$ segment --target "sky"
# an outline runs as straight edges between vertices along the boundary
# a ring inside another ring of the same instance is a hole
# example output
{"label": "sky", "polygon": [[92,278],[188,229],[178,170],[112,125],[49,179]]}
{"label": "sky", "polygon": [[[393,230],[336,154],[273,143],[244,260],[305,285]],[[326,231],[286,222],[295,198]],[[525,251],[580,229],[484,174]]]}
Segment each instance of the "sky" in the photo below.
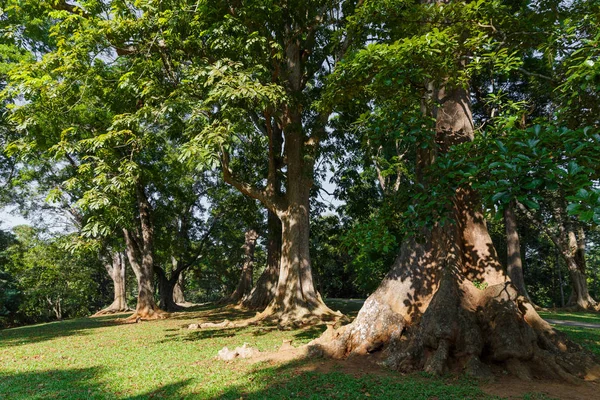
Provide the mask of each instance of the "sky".
{"label": "sky", "polygon": [[10,213],[15,209],[12,207],[7,207],[0,209],[0,229],[9,230],[18,225],[26,224],[31,225],[31,223],[20,215]]}

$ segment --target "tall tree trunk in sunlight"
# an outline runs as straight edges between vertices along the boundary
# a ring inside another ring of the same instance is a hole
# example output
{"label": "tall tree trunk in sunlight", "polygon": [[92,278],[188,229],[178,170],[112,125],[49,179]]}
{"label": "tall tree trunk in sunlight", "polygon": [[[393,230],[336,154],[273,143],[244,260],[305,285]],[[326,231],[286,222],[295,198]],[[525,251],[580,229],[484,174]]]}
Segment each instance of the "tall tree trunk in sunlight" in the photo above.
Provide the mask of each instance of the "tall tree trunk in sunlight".
{"label": "tall tree trunk in sunlight", "polygon": [[[179,276],[175,285],[173,292],[173,301],[177,304],[182,304],[186,303],[184,292],[185,288],[185,284],[184,273],[182,272]],[[174,269],[176,269],[175,265],[174,264]]]}
{"label": "tall tree trunk in sunlight", "polygon": [[154,297],[154,256],[153,252],[154,238],[154,231],[151,219],[151,215],[152,209],[144,190],[143,186],[138,182],[136,186],[136,197],[138,206],[139,220],[140,226],[139,231],[135,232],[123,228],[123,232],[126,244],[126,253],[130,264],[136,276],[138,287],[138,293],[136,309],[133,315],[128,318],[132,320],[164,318],[167,314],[157,306]]}
{"label": "tall tree trunk in sunlight", "polygon": [[[331,328],[311,344],[313,350],[338,358],[356,354],[366,354],[382,350],[384,362],[391,368],[405,371],[422,370],[435,374],[442,374],[450,370],[464,371],[469,375],[481,377],[491,376],[490,364],[500,364],[513,374],[525,379],[535,376],[556,377],[575,382],[575,377],[592,378],[600,376],[600,371],[590,355],[555,331],[537,313],[529,301],[520,294],[502,269],[490,237],[477,193],[467,186],[458,187],[454,195],[452,212],[455,223],[422,230],[420,237],[407,238],[402,244],[400,254],[377,290],[369,297],[353,322],[336,330]],[[448,151],[450,146],[473,140],[474,132],[467,89],[442,87],[431,94],[437,102],[435,135],[436,149],[421,151],[418,156],[417,167],[423,186],[427,186],[427,167],[437,154]]]}
{"label": "tall tree trunk in sunlight", "polygon": [[126,302],[126,282],[125,278],[126,268],[125,254],[122,252],[113,251],[111,255],[104,260],[105,267],[114,284],[114,298],[113,303],[104,309],[96,313],[95,315],[102,315],[128,311],[130,310]]}

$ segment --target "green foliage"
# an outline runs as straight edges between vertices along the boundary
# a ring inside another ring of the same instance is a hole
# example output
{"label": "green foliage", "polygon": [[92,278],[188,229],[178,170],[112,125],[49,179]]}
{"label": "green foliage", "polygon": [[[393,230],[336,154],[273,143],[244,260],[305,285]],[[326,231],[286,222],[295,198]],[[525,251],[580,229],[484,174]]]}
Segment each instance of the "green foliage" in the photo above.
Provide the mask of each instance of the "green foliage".
{"label": "green foliage", "polygon": [[[74,238],[70,235],[49,238],[29,226],[15,227],[15,242],[5,250],[7,262],[4,266],[6,275],[10,274],[13,279],[6,281],[12,291],[12,306],[18,304],[18,309],[11,309],[9,317],[15,322],[34,322],[52,319],[88,315],[107,301],[106,295],[101,288],[106,282],[105,273],[96,252],[78,253],[71,254],[66,245]],[[5,296],[11,296],[9,291]]]}

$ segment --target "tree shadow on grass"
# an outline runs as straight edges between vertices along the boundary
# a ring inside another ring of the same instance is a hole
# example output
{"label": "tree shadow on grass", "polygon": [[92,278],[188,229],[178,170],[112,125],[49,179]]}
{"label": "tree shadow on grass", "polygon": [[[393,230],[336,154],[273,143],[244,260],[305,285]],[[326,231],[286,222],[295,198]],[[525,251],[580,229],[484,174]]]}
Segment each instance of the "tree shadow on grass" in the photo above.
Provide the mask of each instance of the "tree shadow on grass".
{"label": "tree shadow on grass", "polygon": [[381,370],[371,375],[369,365],[362,363],[364,370],[346,370],[343,362],[301,359],[274,366],[266,362],[258,364],[237,383],[228,387],[217,394],[205,392],[197,394],[199,398],[215,399],[287,399],[292,398],[315,399],[363,399],[367,398],[382,399],[476,399],[489,398],[474,383],[466,381],[451,381],[435,378],[426,378],[417,375],[405,376]]}
{"label": "tree shadow on grass", "polygon": [[180,392],[190,383],[190,379],[162,386],[160,388],[137,395],[129,395],[112,391],[108,389],[101,379],[105,369],[99,367],[89,367],[91,368],[68,369],[62,369],[13,373],[0,373],[0,399],[25,399],[32,400],[52,398],[71,399],[125,399],[170,398],[182,397]]}
{"label": "tree shadow on grass", "polygon": [[276,327],[268,326],[253,326],[249,327],[227,328],[209,328],[186,331],[178,334],[171,334],[165,335],[165,338],[158,343],[166,343],[174,341],[194,342],[204,340],[208,340],[216,338],[226,338],[233,337],[243,332],[246,332],[255,337],[267,335],[277,329]]}
{"label": "tree shadow on grass", "polygon": [[213,304],[211,305],[201,306],[179,312],[172,314],[171,319],[176,320],[188,320],[192,319],[207,322],[219,323],[225,320],[236,321],[248,319],[253,317],[256,315],[256,311],[247,310],[236,308],[230,305],[226,306]]}
{"label": "tree shadow on grass", "polygon": [[94,329],[117,325],[120,323],[116,321],[114,316],[105,316],[107,317],[82,318],[67,320],[35,325],[24,326],[22,327],[0,330],[0,348],[9,347],[41,342],[61,337],[87,335],[89,330]]}
{"label": "tree shadow on grass", "polygon": [[303,341],[309,341],[320,337],[322,333],[326,330],[326,325],[315,325],[295,332],[293,336],[296,340]]}

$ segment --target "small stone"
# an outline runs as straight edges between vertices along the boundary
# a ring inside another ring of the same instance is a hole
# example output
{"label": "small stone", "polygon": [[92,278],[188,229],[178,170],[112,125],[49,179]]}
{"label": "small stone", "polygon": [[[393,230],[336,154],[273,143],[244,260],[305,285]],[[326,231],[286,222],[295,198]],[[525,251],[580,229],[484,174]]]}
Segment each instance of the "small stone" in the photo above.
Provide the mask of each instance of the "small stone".
{"label": "small stone", "polygon": [[235,348],[234,350],[229,350],[226,346],[218,352],[218,358],[223,360],[228,361],[232,360],[236,358],[250,358],[261,353],[257,349],[250,347],[248,343],[244,343],[243,346]]}
{"label": "small stone", "polygon": [[199,328],[199,324],[190,324],[188,327],[188,329],[192,330],[193,329],[197,329]]}
{"label": "small stone", "polygon": [[296,348],[291,344],[293,340],[283,340],[282,344],[279,349],[279,351],[283,351],[292,350]]}

